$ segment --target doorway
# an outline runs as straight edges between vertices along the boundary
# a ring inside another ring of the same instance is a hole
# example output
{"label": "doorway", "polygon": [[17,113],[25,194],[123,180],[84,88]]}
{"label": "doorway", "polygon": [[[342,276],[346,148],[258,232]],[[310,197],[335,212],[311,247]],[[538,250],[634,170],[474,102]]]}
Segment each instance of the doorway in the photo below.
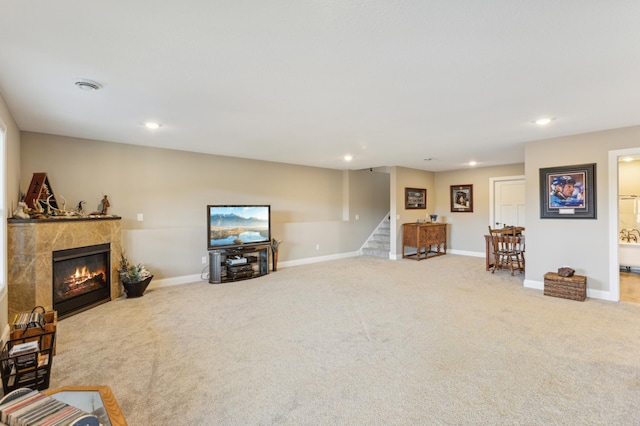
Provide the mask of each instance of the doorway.
{"label": "doorway", "polygon": [[[640,289],[640,276],[634,276],[639,274],[626,274],[626,270],[621,271],[619,247],[620,239],[620,210],[619,201],[620,195],[628,195],[620,193],[620,169],[619,162],[621,158],[629,156],[640,156],[640,147],[628,149],[609,151],[609,192],[610,196],[609,209],[609,273],[610,291],[609,300],[616,301],[624,300],[640,303],[640,299],[636,301],[630,299],[636,298],[628,290],[627,286],[638,286]],[[625,286],[624,292],[621,291],[621,285]],[[621,292],[624,293],[624,298],[621,298]]]}

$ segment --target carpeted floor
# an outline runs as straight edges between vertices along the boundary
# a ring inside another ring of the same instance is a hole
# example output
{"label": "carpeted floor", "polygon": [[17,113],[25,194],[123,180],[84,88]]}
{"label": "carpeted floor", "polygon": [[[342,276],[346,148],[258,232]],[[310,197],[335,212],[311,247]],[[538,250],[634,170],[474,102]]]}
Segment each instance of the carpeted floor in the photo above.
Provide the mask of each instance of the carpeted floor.
{"label": "carpeted floor", "polygon": [[543,296],[541,291],[522,288],[522,276],[511,277],[507,272],[486,273],[483,259],[449,255],[418,262],[410,260],[393,261],[364,256],[278,270],[258,279],[214,285],[203,282],[148,291],[142,298],[116,300],[58,322],[58,350],[52,370],[51,388],[69,385],[110,385],[130,425],[415,425],[420,424],[625,425],[640,424],[640,305],[589,300],[580,302]]}

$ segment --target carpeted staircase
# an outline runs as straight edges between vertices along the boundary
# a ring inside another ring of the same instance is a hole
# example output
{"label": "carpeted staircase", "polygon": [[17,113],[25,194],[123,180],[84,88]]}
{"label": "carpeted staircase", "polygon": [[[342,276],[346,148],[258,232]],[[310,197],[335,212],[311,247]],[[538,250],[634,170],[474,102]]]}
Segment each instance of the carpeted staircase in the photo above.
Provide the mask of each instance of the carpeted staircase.
{"label": "carpeted staircase", "polygon": [[365,255],[378,257],[388,259],[390,250],[390,224],[389,215],[386,216],[362,247],[362,254]]}

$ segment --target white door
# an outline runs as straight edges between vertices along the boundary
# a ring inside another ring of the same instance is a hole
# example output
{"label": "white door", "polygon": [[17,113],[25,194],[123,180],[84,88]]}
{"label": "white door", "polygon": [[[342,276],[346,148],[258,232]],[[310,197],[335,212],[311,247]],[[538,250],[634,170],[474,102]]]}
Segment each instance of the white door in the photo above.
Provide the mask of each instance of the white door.
{"label": "white door", "polygon": [[490,227],[501,228],[505,226],[518,226],[525,227],[525,183],[524,176],[510,176],[512,177],[491,178],[490,183],[492,203],[491,220]]}

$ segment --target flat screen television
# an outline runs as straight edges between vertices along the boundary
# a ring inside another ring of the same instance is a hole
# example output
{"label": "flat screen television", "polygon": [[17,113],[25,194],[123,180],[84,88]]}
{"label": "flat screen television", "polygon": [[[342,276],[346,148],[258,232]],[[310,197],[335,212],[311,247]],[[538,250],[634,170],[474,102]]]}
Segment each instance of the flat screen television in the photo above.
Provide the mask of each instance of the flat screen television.
{"label": "flat screen television", "polygon": [[208,250],[215,249],[262,244],[271,242],[270,217],[270,205],[207,205]]}

